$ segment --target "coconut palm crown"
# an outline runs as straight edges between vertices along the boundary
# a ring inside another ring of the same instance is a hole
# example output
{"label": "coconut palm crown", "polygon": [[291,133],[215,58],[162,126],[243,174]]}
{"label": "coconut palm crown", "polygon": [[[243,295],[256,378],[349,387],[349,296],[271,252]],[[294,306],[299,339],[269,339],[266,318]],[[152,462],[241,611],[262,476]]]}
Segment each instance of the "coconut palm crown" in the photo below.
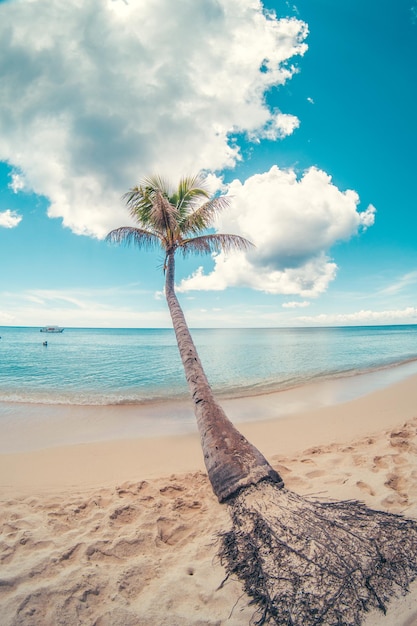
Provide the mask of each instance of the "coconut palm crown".
{"label": "coconut palm crown", "polygon": [[124,226],[111,231],[107,236],[107,240],[114,243],[134,244],[144,248],[160,248],[164,251],[165,293],[186,377],[193,402],[206,466],[213,489],[219,500],[223,502],[244,487],[268,479],[283,486],[282,479],[258,450],[243,437],[230,421],[214,397],[201,363],[175,292],[175,254],[226,252],[234,250],[248,250],[253,244],[244,238],[233,234],[207,233],[218,214],[228,206],[228,200],[225,196],[210,197],[201,175],[181,178],[177,189],[173,189],[167,181],[157,176],[145,178],[140,185],[131,189],[124,197],[131,216],[139,226]]}
{"label": "coconut palm crown", "polygon": [[178,188],[174,190],[170,184],[159,176],[144,178],[140,185],[133,188],[124,195],[131,217],[138,223],[138,227],[121,227],[110,232],[106,238],[113,243],[132,243],[144,248],[161,247],[166,253],[164,268],[166,270],[168,255],[179,250],[185,256],[189,253],[208,253],[238,249],[245,250],[253,245],[247,240],[236,235],[212,234],[201,234],[211,227],[216,216],[229,205],[228,199],[223,196],[211,198],[200,176],[185,177],[180,180]]}

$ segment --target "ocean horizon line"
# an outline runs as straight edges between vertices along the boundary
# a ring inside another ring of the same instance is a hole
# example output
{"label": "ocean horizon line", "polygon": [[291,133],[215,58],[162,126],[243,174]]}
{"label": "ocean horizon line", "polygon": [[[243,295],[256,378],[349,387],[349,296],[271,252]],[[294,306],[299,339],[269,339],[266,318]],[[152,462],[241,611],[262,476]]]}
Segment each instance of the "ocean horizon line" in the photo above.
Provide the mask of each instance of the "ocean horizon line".
{"label": "ocean horizon line", "polygon": [[[366,328],[364,329],[387,327],[385,328],[398,327],[417,327],[417,323],[394,323],[354,324],[332,324],[328,325],[324,324],[308,325],[286,325],[278,326],[276,325],[268,326],[195,326],[189,325],[190,330],[254,330],[293,330],[336,329],[342,328],[351,329]],[[66,330],[121,330],[132,331],[137,330],[174,331],[173,326],[75,326],[50,324],[30,325],[19,324],[15,325],[5,324],[1,324],[0,328],[21,329],[39,329],[50,326],[58,326]]]}

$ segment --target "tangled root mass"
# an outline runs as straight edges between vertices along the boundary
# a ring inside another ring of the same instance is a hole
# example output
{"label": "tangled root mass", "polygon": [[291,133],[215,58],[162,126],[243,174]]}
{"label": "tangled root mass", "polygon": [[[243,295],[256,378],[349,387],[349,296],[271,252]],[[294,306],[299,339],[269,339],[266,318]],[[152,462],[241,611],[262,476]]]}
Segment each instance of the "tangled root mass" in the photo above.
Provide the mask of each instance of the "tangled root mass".
{"label": "tangled root mass", "polygon": [[385,613],[387,604],[391,597],[407,592],[410,582],[417,576],[417,522],[400,516],[370,509],[356,501],[334,502],[319,502],[302,497],[286,489],[280,489],[268,480],[240,491],[228,504],[233,524],[232,529],[221,536],[220,558],[228,574],[237,576],[243,583],[246,592],[258,609],[254,620],[257,625],[267,624],[299,626],[321,625],[342,626],[360,626],[366,612],[376,608]]}

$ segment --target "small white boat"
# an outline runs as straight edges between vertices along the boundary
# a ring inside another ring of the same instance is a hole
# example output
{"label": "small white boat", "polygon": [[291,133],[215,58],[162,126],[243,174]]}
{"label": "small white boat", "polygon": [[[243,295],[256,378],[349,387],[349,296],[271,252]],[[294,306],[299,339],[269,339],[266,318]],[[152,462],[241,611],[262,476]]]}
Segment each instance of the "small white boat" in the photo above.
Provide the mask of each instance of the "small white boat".
{"label": "small white boat", "polygon": [[46,326],[42,328],[41,327],[40,332],[53,333],[62,333],[64,330],[65,329],[58,326]]}

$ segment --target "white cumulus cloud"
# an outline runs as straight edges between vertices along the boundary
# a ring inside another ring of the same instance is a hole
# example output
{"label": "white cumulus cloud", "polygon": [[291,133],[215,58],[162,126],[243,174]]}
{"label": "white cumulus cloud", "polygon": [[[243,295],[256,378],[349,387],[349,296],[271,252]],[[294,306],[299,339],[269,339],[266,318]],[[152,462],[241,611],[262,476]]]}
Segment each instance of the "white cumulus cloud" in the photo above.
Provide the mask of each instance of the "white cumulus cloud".
{"label": "white cumulus cloud", "polygon": [[23,218],[16,211],[12,211],[8,208],[6,211],[0,212],[0,227],[9,228],[13,228],[17,226]]}
{"label": "white cumulus cloud", "polygon": [[242,133],[256,141],[260,137],[280,138],[289,134],[299,125],[296,117],[268,107],[265,97],[266,91],[289,80],[297,70],[292,60],[306,51],[307,26],[297,19],[279,19],[272,13],[264,12],[260,0],[150,0],[146,2],[127,2],[107,0],[76,0],[66,3],[56,0],[22,0],[18,2],[0,3],[0,35],[3,53],[0,59],[0,160],[6,161],[23,174],[27,188],[50,199],[49,216],[63,218],[63,224],[77,233],[101,237],[127,217],[119,197],[143,176],[156,171],[175,179],[181,174],[205,169],[214,171],[233,166],[240,157],[237,139]]}
{"label": "white cumulus cloud", "polygon": [[268,293],[285,294],[296,294],[306,297],[313,297],[324,292],[336,275],[337,267],[329,255],[331,247],[339,241],[348,240],[360,230],[373,225],[376,209],[371,205],[363,212],[358,211],[359,197],[353,190],[341,191],[333,184],[330,176],[314,167],[309,169],[300,177],[292,170],[283,170],[274,165],[268,172],[252,176],[243,183],[235,179],[228,188],[232,206],[220,217],[217,227],[220,232],[239,234],[253,242],[256,247],[248,253],[226,255],[222,253],[214,256],[215,266],[213,271],[206,276],[201,267],[189,278],[182,281],[178,289],[184,291],[195,289],[217,290],[236,285],[245,286]]}

